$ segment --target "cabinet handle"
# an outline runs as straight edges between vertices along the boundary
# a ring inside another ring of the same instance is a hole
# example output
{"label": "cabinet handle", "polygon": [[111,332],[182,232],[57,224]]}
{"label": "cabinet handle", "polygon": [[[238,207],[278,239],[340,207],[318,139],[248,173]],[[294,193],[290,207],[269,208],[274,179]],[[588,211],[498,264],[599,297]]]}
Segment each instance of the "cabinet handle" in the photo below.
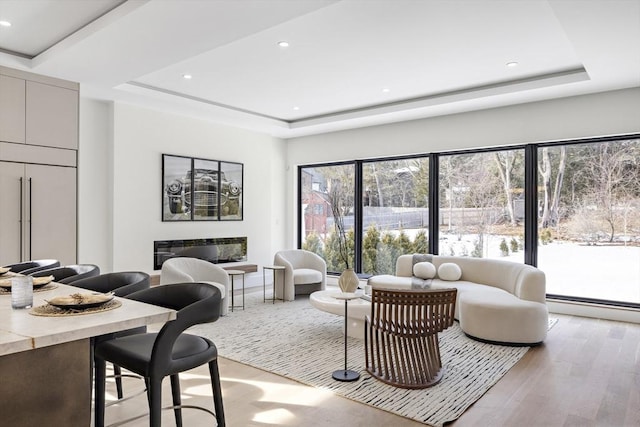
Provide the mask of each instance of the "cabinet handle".
{"label": "cabinet handle", "polygon": [[20,246],[19,257],[21,262],[24,261],[23,254],[23,194],[24,186],[22,176],[19,179],[19,237],[19,248]]}
{"label": "cabinet handle", "polygon": [[33,259],[32,258],[32,179],[33,178],[29,177],[29,260]]}

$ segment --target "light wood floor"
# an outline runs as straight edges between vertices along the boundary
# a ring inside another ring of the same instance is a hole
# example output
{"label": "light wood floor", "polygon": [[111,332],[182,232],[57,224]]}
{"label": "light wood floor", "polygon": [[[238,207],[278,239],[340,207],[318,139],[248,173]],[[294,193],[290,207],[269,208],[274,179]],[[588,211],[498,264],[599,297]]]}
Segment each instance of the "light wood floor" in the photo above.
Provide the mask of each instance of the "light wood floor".
{"label": "light wood floor", "polygon": [[[569,316],[552,315],[560,320],[550,331],[544,345],[532,349],[493,387],[452,425],[456,427],[473,426],[640,426],[640,325]],[[401,427],[418,426],[422,424],[300,384],[272,374],[221,358],[220,367],[227,425],[231,427],[258,426],[386,426]],[[184,403],[213,407],[206,369],[199,368],[182,376]],[[140,396],[107,409],[107,424],[146,411],[145,396]],[[185,426],[216,425],[211,416],[199,411],[184,410]],[[163,425],[174,426],[172,411],[164,411]],[[127,382],[125,393],[142,388],[137,382]],[[149,420],[142,418],[126,426],[147,426]],[[168,406],[170,397],[167,379],[164,392]]]}

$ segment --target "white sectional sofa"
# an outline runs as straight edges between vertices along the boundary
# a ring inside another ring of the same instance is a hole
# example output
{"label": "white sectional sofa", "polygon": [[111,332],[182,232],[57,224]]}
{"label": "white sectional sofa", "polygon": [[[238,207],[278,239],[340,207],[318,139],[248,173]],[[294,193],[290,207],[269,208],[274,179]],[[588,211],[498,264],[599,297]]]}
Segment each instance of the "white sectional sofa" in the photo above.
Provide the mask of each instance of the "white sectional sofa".
{"label": "white sectional sofa", "polygon": [[461,329],[469,336],[480,341],[512,345],[535,345],[541,343],[546,337],[548,326],[548,310],[546,304],[546,289],[544,272],[532,266],[507,261],[479,258],[415,254],[399,256],[396,265],[396,275],[378,275],[370,278],[367,283],[374,288],[430,288],[435,289],[454,288],[458,290],[455,319],[459,320]]}

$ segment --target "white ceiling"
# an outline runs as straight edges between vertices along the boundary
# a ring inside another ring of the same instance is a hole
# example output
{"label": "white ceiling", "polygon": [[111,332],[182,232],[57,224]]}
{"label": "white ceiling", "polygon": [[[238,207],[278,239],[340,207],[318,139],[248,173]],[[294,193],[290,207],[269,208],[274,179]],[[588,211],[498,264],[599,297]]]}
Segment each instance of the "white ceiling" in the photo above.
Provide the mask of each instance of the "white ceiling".
{"label": "white ceiling", "polygon": [[[12,22],[11,27],[0,27],[0,65],[80,82],[83,96],[127,102],[266,132],[283,138],[548,99],[640,86],[640,0],[182,0],[0,0],[0,19]],[[289,48],[278,47],[278,41],[289,41]],[[515,60],[518,67],[505,66]]]}

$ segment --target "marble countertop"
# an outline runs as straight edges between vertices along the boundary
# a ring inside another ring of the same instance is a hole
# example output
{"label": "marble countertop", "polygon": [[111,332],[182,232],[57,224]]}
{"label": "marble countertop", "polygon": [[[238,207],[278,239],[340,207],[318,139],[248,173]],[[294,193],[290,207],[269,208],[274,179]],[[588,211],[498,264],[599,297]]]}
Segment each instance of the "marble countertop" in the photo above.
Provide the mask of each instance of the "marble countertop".
{"label": "marble countertop", "polygon": [[[107,311],[75,316],[53,317],[36,316],[29,313],[29,309],[11,309],[11,294],[2,294],[0,298],[0,356],[87,338],[95,336],[175,319],[176,314],[174,310],[164,308],[122,298],[117,299],[123,303],[121,307]],[[50,299],[55,296],[66,296],[75,293],[89,293],[86,289],[77,288],[69,285],[58,284],[58,288],[42,292],[34,292],[34,306],[46,304],[45,299]]]}

